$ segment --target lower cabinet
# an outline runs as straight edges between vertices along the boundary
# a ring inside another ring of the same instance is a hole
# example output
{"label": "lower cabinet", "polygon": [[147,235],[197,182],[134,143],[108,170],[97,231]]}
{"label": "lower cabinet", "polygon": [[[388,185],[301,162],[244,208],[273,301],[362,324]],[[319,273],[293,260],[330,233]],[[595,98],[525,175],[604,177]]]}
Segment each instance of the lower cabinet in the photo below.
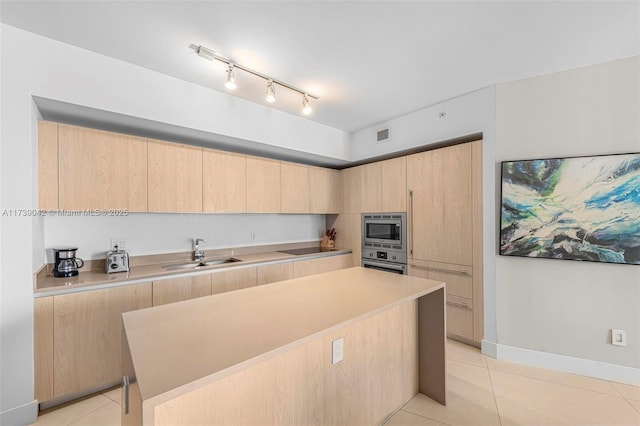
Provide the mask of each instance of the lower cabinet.
{"label": "lower cabinet", "polygon": [[409,275],[422,278],[445,282],[447,289],[447,308],[446,313],[447,325],[447,335],[452,338],[474,343],[479,344],[474,337],[474,314],[473,291],[473,280],[472,267],[462,265],[446,264],[438,262],[420,262],[423,264],[417,265],[409,265]]}
{"label": "lower cabinet", "polygon": [[216,294],[256,286],[257,282],[257,267],[250,267],[248,268],[244,268],[233,270],[216,272],[210,275],[212,280],[212,294]]}
{"label": "lower cabinet", "polygon": [[182,277],[158,281],[153,281],[153,306],[176,302],[189,299],[211,295],[211,275],[202,275],[200,276]]}
{"label": "lower cabinet", "polygon": [[34,336],[35,354],[35,396],[40,402],[99,389],[121,382],[122,313],[152,306],[152,283],[144,283],[99,290],[95,290],[35,299]]}
{"label": "lower cabinet", "polygon": [[350,254],[341,255],[317,258],[294,262],[293,269],[293,278],[298,278],[311,275],[343,269],[349,268],[353,266],[353,262]]}
{"label": "lower cabinet", "polygon": [[257,285],[262,285],[287,280],[292,279],[293,277],[294,262],[285,262],[281,263],[261,266],[257,266]]}

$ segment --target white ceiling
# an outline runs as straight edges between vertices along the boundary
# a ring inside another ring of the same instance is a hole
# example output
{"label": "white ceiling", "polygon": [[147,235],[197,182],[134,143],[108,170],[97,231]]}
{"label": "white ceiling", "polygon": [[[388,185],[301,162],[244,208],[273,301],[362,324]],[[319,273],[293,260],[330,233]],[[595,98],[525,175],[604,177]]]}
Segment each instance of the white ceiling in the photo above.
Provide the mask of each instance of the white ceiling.
{"label": "white ceiling", "polygon": [[[223,92],[226,66],[219,62],[209,62],[197,56],[189,45],[203,45],[232,60],[321,96],[308,119],[350,132],[358,130],[464,93],[495,84],[640,54],[640,1],[350,1],[256,1],[1,1],[0,20],[4,23]],[[238,71],[238,96],[267,105],[264,99],[265,84],[262,80]],[[278,87],[276,108],[301,116],[301,96]]]}

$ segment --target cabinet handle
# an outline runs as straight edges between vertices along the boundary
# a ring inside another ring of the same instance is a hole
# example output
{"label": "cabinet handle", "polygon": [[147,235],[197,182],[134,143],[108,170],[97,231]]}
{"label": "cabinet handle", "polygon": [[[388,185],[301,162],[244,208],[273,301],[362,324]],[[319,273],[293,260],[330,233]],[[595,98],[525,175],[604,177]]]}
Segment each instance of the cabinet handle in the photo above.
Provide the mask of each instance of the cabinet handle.
{"label": "cabinet handle", "polygon": [[419,265],[409,265],[412,267],[425,270],[429,270],[439,272],[448,273],[458,275],[470,276],[472,275],[468,272],[464,271],[451,270],[440,268],[423,266]]}
{"label": "cabinet handle", "polygon": [[129,389],[130,385],[129,381],[129,377],[125,375],[123,378],[124,399],[124,415],[129,414]]}
{"label": "cabinet handle", "polygon": [[447,305],[458,307],[460,307],[466,309],[472,309],[465,303],[457,302],[448,300],[446,301]]}
{"label": "cabinet handle", "polygon": [[412,258],[413,256],[413,248],[414,244],[413,225],[413,191],[411,190],[409,191],[410,209],[410,234],[411,238],[410,249],[410,254]]}

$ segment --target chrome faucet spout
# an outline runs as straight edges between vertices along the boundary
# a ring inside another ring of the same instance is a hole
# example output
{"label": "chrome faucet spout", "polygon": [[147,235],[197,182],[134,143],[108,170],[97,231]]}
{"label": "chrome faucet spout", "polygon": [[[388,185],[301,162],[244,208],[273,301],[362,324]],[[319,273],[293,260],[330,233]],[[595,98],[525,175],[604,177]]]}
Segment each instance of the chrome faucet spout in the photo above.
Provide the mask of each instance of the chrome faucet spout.
{"label": "chrome faucet spout", "polygon": [[204,251],[200,249],[200,244],[205,244],[206,242],[205,240],[200,238],[196,238],[195,240],[194,238],[194,251],[193,255],[194,261],[201,261],[204,259],[205,255]]}

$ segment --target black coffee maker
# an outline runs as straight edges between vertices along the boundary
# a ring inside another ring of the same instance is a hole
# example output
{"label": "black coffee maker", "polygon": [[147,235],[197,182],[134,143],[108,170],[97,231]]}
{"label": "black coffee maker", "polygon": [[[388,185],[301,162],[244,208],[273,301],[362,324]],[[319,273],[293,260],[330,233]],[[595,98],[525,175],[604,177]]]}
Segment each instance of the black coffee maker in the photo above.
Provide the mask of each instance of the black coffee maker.
{"label": "black coffee maker", "polygon": [[54,256],[54,260],[53,275],[56,277],[70,277],[78,275],[78,270],[84,266],[84,260],[76,257],[76,252],[79,248],[61,248],[57,249],[53,248]]}

